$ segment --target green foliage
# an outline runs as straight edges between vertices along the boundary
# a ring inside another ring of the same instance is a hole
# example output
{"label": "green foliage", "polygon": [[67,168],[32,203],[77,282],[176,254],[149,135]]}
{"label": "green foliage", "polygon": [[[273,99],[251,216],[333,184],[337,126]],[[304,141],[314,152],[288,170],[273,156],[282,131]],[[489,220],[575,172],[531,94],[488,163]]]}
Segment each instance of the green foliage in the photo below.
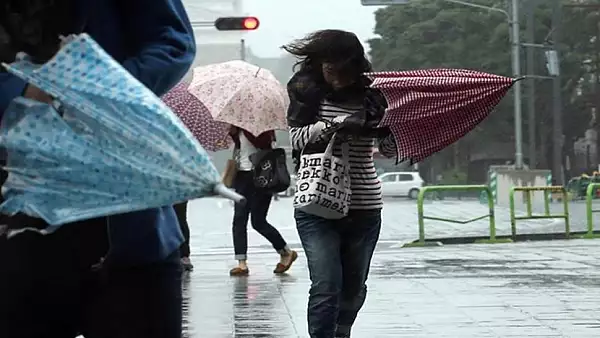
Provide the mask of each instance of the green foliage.
{"label": "green foliage", "polygon": [[[377,10],[375,32],[379,37],[369,41],[373,65],[376,70],[396,70],[445,67],[474,69],[508,76],[512,75],[508,19],[501,13],[449,3],[442,0],[416,0],[406,5],[390,6]],[[589,65],[591,60],[598,60],[600,52],[595,40],[599,30],[600,9],[564,7],[559,49],[561,64],[564,126],[567,142],[582,137],[592,121],[590,103],[599,91],[593,89],[590,79],[599,70]],[[513,105],[510,93],[490,118],[459,142],[461,154],[477,144],[499,142],[511,142],[513,138]],[[536,100],[537,120],[542,133],[542,138],[550,143],[550,129],[541,127],[551,125],[552,99],[552,81],[536,80]],[[542,43],[551,33],[552,1],[527,0],[519,2],[535,1],[535,43]],[[547,75],[543,51],[536,50],[537,69],[529,71],[537,75]],[[505,9],[506,2],[499,0],[471,0],[477,4]],[[527,117],[525,103],[523,109],[525,124]],[[521,20],[524,37],[525,15]],[[443,152],[438,156],[452,156],[447,152]],[[524,72],[525,59],[523,50],[522,63]],[[599,0],[588,1],[600,4]],[[526,123],[523,131],[528,131]]]}

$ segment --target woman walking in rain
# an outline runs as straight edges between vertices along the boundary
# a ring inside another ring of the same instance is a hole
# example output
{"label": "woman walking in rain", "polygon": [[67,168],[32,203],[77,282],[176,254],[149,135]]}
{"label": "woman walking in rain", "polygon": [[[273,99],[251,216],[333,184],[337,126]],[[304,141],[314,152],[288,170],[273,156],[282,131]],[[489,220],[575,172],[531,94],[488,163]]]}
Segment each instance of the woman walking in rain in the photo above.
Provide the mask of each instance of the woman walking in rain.
{"label": "woman walking in rain", "polygon": [[266,220],[273,194],[256,188],[253,181],[253,165],[250,159],[251,155],[262,149],[271,149],[276,137],[274,131],[267,131],[256,137],[244,130],[233,126],[230,134],[234,141],[236,156],[237,171],[233,180],[233,188],[247,199],[246,205],[235,204],[233,223],[233,237],[235,257],[239,265],[230,270],[230,276],[245,276],[249,274],[249,269],[247,265],[247,225],[249,217],[253,228],[269,241],[280,256],[280,260],[277,264],[273,272],[277,274],[286,273],[297,258],[297,253],[289,249],[281,234]]}
{"label": "woman walking in rain", "polygon": [[384,114],[387,104],[379,91],[368,87],[371,82],[362,74],[371,71],[371,65],[365,57],[363,46],[353,33],[337,30],[322,30],[283,47],[286,51],[299,58],[299,69],[288,83],[288,92],[290,99],[288,118],[292,146],[298,162],[300,154],[323,153],[330,139],[326,129],[331,125],[343,126],[337,134],[333,156],[341,156],[342,142],[348,147],[348,158],[351,187],[351,200],[348,215],[340,219],[329,219],[296,209],[295,218],[299,235],[307,258],[311,281],[308,305],[308,327],[311,338],[350,337],[351,328],[366,298],[366,282],[372,256],[380,233],[382,201],[381,186],[373,161],[374,144],[378,138],[379,152],[388,157],[396,156],[396,144],[388,130],[376,128]]}

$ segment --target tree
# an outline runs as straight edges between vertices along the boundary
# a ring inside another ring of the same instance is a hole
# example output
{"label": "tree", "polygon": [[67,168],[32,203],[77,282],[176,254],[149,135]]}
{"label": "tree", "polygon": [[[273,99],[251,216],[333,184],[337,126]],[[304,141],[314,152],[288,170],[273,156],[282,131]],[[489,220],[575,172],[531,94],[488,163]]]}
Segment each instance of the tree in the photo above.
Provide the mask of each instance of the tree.
{"label": "tree", "polygon": [[[373,66],[378,70],[393,70],[446,67],[475,69],[496,74],[512,75],[509,34],[509,25],[505,16],[500,13],[462,6],[442,1],[420,0],[404,5],[386,7],[377,11],[375,33],[380,36],[369,41]],[[583,65],[589,61],[594,50],[591,42],[597,34],[598,14],[582,8],[565,8],[560,45],[564,122],[566,143],[573,142],[584,134],[592,119],[590,109],[586,109],[582,92],[590,91],[588,82],[582,80],[590,76],[590,68]],[[466,155],[472,147],[482,143],[513,142],[513,102],[507,97],[488,119],[455,145],[456,149],[442,152],[438,155],[446,159],[438,162],[451,164],[455,169],[457,160],[463,167],[469,162]],[[545,81],[538,86],[537,101],[538,121],[543,126],[551,126],[552,94],[550,81]],[[535,34],[539,44],[551,31],[551,5],[544,3],[537,7]],[[550,128],[546,127],[540,136],[543,141],[542,146],[550,142]],[[499,6],[499,0],[473,0],[479,4],[487,6]],[[538,52],[540,68],[536,70],[537,75],[547,73],[541,59],[543,54]]]}

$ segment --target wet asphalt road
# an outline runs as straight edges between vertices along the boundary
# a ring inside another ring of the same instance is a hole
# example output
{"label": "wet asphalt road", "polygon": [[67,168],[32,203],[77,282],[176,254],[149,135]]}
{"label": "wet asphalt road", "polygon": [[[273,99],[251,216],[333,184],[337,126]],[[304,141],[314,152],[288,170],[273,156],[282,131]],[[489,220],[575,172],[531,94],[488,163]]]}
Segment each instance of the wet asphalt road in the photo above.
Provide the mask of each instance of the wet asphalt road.
{"label": "wet asphalt road", "polygon": [[[353,337],[453,337],[600,337],[600,248],[598,240],[582,240],[484,245],[467,245],[412,249],[400,249],[402,243],[414,240],[417,234],[416,209],[413,201],[388,201],[385,207],[381,241],[375,254],[369,282],[369,296],[355,326]],[[188,216],[192,235],[192,259],[197,269],[184,276],[185,300],[185,337],[211,338],[242,337],[307,337],[306,318],[307,293],[310,283],[303,253],[287,275],[282,277],[271,274],[278,258],[266,241],[253,231],[249,231],[249,260],[251,275],[245,278],[228,277],[228,271],[234,264],[230,235],[232,207],[226,200],[204,199],[190,203]],[[273,203],[269,219],[281,232],[292,248],[300,248],[293,221],[290,199],[282,199]],[[447,237],[481,235],[487,232],[486,220],[464,225],[435,222],[426,222],[428,237]],[[463,219],[478,216],[487,210],[477,202],[453,201],[426,205],[426,214],[452,216]],[[564,229],[560,221],[539,220],[523,222],[519,229],[523,232],[546,232]],[[497,218],[499,234],[509,232],[508,212],[499,208]],[[577,230],[585,228],[583,210],[573,208],[572,227]]]}

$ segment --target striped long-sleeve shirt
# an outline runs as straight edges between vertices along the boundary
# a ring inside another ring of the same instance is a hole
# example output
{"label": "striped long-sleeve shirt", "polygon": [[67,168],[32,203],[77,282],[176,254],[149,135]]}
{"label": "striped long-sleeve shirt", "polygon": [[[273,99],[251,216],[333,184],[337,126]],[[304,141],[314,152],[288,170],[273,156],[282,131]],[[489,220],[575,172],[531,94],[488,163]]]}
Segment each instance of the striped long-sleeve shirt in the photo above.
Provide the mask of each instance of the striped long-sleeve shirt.
{"label": "striped long-sleeve shirt", "polygon": [[[351,198],[350,209],[358,210],[381,209],[383,205],[381,191],[381,183],[376,172],[373,158],[375,139],[367,137],[356,137],[349,141],[349,159],[352,196]],[[319,115],[322,118],[330,121],[339,116],[344,116],[354,114],[363,107],[358,106],[348,106],[336,104],[327,101],[323,101],[320,108]],[[311,138],[311,125],[301,127],[294,127],[290,128],[290,136],[292,147],[296,150],[302,150],[308,143]],[[391,136],[379,140],[379,152],[386,157],[392,157],[396,156],[396,144]],[[339,144],[334,147],[334,156],[341,156],[341,145]]]}

